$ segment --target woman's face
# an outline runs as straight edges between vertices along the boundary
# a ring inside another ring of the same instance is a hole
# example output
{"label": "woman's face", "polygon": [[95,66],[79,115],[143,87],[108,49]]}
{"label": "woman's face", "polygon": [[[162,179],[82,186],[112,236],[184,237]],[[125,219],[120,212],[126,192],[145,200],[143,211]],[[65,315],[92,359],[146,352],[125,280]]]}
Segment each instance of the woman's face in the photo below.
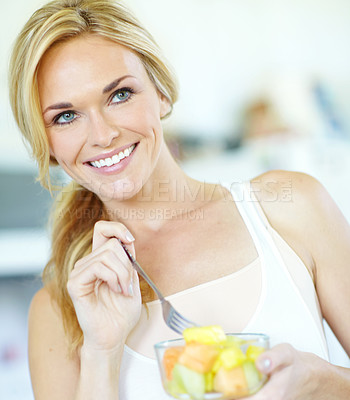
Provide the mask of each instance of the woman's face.
{"label": "woman's face", "polygon": [[88,35],[69,40],[50,49],[43,57],[38,73],[38,82],[40,101],[49,142],[51,154],[68,174],[78,183],[97,194],[104,202],[112,199],[121,200],[133,197],[150,177],[158,160],[163,141],[163,137],[160,117],[165,115],[169,109],[169,103],[156,89],[150,80],[139,58],[125,47],[97,36]]}

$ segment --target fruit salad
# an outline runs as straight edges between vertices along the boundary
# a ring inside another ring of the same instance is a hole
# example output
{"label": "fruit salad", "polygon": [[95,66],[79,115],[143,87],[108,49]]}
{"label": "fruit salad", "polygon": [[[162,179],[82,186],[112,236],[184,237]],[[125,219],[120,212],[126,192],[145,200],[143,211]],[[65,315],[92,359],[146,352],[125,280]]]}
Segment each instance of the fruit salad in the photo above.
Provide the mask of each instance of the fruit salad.
{"label": "fruit salad", "polygon": [[183,333],[183,340],[176,340],[159,343],[155,346],[164,387],[167,392],[175,398],[200,400],[205,399],[236,399],[251,395],[259,390],[267,378],[258,371],[255,365],[255,360],[268,346],[268,336],[260,334],[239,334],[235,335],[225,334],[220,326],[208,326],[206,327],[195,327],[186,329]]}

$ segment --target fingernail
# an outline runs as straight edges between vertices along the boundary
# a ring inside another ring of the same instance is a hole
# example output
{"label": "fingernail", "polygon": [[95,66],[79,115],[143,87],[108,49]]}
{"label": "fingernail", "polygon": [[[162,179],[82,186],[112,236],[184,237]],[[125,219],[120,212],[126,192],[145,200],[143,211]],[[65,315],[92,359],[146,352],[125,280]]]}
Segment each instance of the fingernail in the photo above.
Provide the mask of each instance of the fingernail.
{"label": "fingernail", "polygon": [[135,240],[135,239],[132,234],[128,231],[126,231],[125,237],[128,241],[132,241],[131,242]]}
{"label": "fingernail", "polygon": [[133,296],[134,295],[133,286],[133,282],[130,282],[128,289],[128,292],[129,296]]}
{"label": "fingernail", "polygon": [[265,373],[269,372],[271,365],[271,360],[269,358],[265,358],[258,361],[258,367],[261,372],[265,372]]}

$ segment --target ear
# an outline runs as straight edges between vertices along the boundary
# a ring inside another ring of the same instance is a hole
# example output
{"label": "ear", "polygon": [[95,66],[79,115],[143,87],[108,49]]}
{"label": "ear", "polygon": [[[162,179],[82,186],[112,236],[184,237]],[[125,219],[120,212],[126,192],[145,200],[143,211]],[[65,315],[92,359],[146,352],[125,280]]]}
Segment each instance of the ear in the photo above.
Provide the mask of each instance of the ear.
{"label": "ear", "polygon": [[171,106],[169,100],[161,93],[159,93],[160,111],[160,117],[163,118],[171,111]]}

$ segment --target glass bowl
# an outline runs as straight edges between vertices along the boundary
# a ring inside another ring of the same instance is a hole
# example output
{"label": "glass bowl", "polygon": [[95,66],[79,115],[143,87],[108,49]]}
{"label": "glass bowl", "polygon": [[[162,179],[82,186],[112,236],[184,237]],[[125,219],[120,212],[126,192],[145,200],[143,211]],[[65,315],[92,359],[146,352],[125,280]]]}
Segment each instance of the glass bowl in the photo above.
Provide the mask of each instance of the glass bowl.
{"label": "glass bowl", "polygon": [[226,342],[222,344],[214,344],[186,343],[184,339],[169,340],[158,343],[154,346],[163,386],[166,392],[174,398],[183,400],[236,399],[254,394],[262,387],[267,380],[267,376],[259,372],[255,365],[256,358],[264,351],[269,348],[269,338],[266,334],[244,333],[228,333]]}

